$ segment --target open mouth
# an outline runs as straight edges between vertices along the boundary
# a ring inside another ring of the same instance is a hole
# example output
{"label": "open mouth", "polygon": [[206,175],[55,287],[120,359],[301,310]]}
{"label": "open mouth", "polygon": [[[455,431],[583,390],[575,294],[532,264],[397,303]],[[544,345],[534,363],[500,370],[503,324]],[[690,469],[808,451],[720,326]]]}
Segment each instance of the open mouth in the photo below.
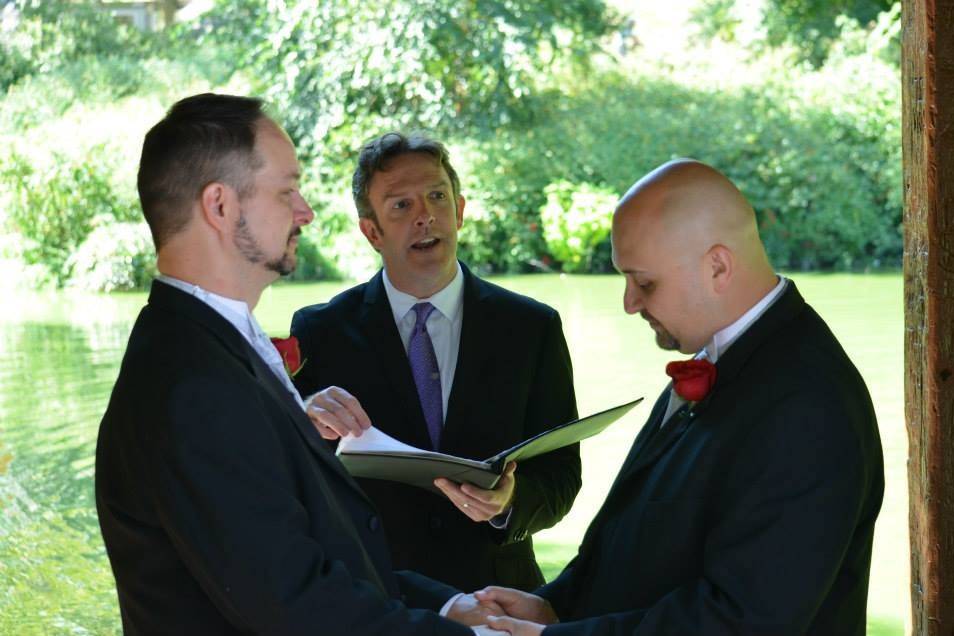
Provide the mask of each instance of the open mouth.
{"label": "open mouth", "polygon": [[412,244],[411,247],[412,249],[420,251],[426,251],[434,248],[441,240],[435,237],[430,237]]}

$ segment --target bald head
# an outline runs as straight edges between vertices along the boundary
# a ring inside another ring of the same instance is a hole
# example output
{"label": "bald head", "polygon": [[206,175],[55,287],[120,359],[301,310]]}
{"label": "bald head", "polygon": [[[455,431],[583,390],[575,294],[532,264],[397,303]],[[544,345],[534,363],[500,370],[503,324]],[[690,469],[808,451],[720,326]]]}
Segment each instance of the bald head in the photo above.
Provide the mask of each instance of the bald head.
{"label": "bald head", "polygon": [[[632,313],[640,313],[655,328],[660,346],[692,353],[702,348],[715,332],[733,322],[772,289],[776,281],[759,236],[754,211],[740,191],[718,170],[695,160],[681,159],[666,163],[636,182],[620,200],[613,219],[613,247],[616,266],[627,278],[626,310]],[[665,305],[654,302],[661,297]]]}
{"label": "bald head", "polygon": [[731,249],[738,258],[757,266],[760,262],[767,266],[767,261],[758,232],[754,211],[740,191],[722,173],[703,163],[687,158],[666,163],[654,170],[634,184],[621,200],[614,216],[614,227],[620,224],[636,223],[654,232],[657,240],[674,247],[682,254],[695,257],[702,254],[714,245],[721,244]]}

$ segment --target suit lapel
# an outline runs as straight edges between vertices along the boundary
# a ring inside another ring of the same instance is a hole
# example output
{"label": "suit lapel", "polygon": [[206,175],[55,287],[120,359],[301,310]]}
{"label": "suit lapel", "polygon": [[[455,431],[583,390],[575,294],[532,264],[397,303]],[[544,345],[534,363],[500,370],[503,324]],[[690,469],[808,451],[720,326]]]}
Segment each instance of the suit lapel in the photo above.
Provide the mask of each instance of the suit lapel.
{"label": "suit lapel", "polygon": [[657,401],[645,425],[637,436],[612,485],[605,501],[609,503],[629,477],[658,459],[662,453],[686,431],[689,418],[685,416],[687,410],[685,406],[674,413],[663,428],[662,423],[669,404],[669,387],[667,387]]}
{"label": "suit lapel", "polygon": [[339,460],[335,457],[328,444],[320,436],[314,428],[309,418],[305,415],[297,401],[293,399],[284,385],[255,351],[243,341],[245,348],[244,353],[250,362],[255,376],[272,396],[277,401],[282,405],[283,409],[294,423],[299,433],[303,437],[318,459],[352,486],[366,499],[365,495],[351,478]]}
{"label": "suit lapel", "polygon": [[468,405],[472,405],[474,399],[473,390],[477,383],[476,379],[484,373],[487,361],[491,354],[491,349],[488,345],[487,326],[491,324],[492,317],[487,315],[485,300],[489,293],[488,288],[462,264],[464,279],[463,316],[458,354],[453,383],[450,393],[441,446],[450,449],[456,447],[455,441],[467,424]]}
{"label": "suit lapel", "polygon": [[688,404],[675,412],[665,426],[660,429],[668,403],[668,387],[657,402],[644,429],[637,437],[629,454],[623,464],[606,500],[608,502],[629,478],[658,461],[665,451],[684,435],[691,425],[705,414],[714,398],[734,382],[753,353],[789,321],[796,318],[807,306],[790,280],[785,291],[739,338],[718,360],[716,381],[709,395],[703,400],[689,408]]}
{"label": "suit lapel", "polygon": [[243,364],[257,381],[282,407],[317,458],[340,477],[364,499],[370,503],[366,496],[353,480],[312,425],[310,420],[280,381],[236,328],[205,303],[181,291],[163,283],[154,281],[148,303],[182,314],[203,325],[213,338],[219,340],[227,351]]}
{"label": "suit lapel", "polygon": [[394,422],[402,431],[401,438],[406,442],[419,448],[430,449],[431,443],[407,356],[394,320],[394,316],[384,288],[382,271],[370,280],[365,290],[364,301],[359,311],[358,320],[365,338],[376,352],[380,364],[396,398],[393,402],[395,419],[401,418],[404,423]]}

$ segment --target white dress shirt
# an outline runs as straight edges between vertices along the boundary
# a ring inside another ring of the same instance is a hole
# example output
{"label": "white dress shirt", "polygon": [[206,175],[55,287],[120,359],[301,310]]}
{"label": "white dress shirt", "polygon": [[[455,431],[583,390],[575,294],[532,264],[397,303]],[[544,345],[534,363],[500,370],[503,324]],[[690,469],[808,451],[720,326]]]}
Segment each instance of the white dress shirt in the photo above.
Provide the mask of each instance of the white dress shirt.
{"label": "white dress shirt", "polygon": [[[456,274],[449,284],[428,298],[418,298],[397,289],[390,280],[385,269],[382,276],[385,289],[399,334],[406,353],[416,321],[416,315],[413,309],[414,305],[423,302],[430,302],[435,308],[427,319],[426,326],[433,345],[439,369],[441,384],[444,422],[446,421],[449,399],[453,383],[458,357],[463,316],[464,277],[459,261]],[[512,509],[508,509],[488,521],[494,528],[503,529],[507,527]]]}
{"label": "white dress shirt", "polygon": [[206,304],[234,326],[266,364],[275,374],[301,407],[305,408],[303,401],[289,378],[280,354],[262,329],[244,301],[228,298],[208,291],[196,285],[160,273],[157,280],[181,290]]}
{"label": "white dress shirt", "polygon": [[[707,359],[715,365],[721,355],[774,303],[787,287],[788,279],[778,275],[779,282],[771,291],[733,323],[714,334],[712,338],[700,352],[695,355],[693,359]],[[664,426],[671,416],[687,402],[677,394],[670,385],[670,398],[663,421]]]}
{"label": "white dress shirt", "polygon": [[405,351],[407,352],[411,335],[416,321],[416,315],[412,308],[416,304],[429,301],[435,308],[427,319],[426,328],[432,342],[439,370],[442,395],[443,415],[446,422],[448,403],[457,364],[463,316],[463,303],[464,281],[461,267],[458,261],[456,275],[448,285],[430,297],[419,298],[396,289],[388,277],[387,270],[383,270],[383,283]]}

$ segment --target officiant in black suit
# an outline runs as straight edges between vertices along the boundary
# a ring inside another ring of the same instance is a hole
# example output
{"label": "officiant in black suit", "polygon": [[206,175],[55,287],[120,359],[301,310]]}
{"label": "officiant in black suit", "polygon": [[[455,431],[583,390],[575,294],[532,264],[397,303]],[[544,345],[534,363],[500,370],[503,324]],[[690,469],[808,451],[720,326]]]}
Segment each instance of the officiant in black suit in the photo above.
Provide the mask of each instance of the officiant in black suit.
{"label": "officiant in black suit", "polygon": [[[484,281],[457,260],[457,233],[463,222],[465,201],[444,145],[425,136],[388,133],[367,143],[360,152],[352,189],[361,231],[383,260],[383,269],[367,282],[343,292],[328,303],[303,308],[294,315],[290,332],[299,339],[305,364],[294,380],[304,397],[312,396],[310,412],[321,434],[331,441],[350,431],[360,432],[371,423],[382,431],[415,447],[481,460],[577,416],[570,359],[557,312],[543,304]],[[396,567],[413,569],[468,591],[495,583],[530,590],[544,582],[534,557],[531,534],[558,522],[570,508],[582,483],[578,444],[509,467],[494,491],[441,481],[442,495],[391,481],[359,480],[381,513]]]}
{"label": "officiant in black suit", "polygon": [[674,386],[659,398],[573,560],[555,580],[533,594],[493,588],[477,596],[500,603],[512,617],[489,622],[518,636],[605,635],[864,635],[874,525],[882,500],[884,484],[882,452],[873,408],[863,380],[823,320],[804,301],[792,281],[774,274],[760,240],[754,213],[742,194],[721,174],[700,162],[681,160],[664,165],[635,184],[622,199],[613,218],[614,263],[625,279],[624,309],[647,320],[660,347],[693,355],[694,360],[670,366]]}
{"label": "officiant in black suit", "polygon": [[[415,574],[394,574],[377,511],[313,428],[278,354],[251,313],[266,286],[295,267],[298,235],[314,216],[299,190],[299,165],[289,137],[262,112],[259,99],[206,94],[180,100],[145,137],[138,180],[141,203],[157,248],[160,276],[136,322],[99,433],[96,461],[96,502],[103,538],[115,577],[124,634],[187,634],[464,635],[472,630],[414,606],[440,609],[453,591]],[[449,607],[449,616],[482,623],[466,596]]]}

